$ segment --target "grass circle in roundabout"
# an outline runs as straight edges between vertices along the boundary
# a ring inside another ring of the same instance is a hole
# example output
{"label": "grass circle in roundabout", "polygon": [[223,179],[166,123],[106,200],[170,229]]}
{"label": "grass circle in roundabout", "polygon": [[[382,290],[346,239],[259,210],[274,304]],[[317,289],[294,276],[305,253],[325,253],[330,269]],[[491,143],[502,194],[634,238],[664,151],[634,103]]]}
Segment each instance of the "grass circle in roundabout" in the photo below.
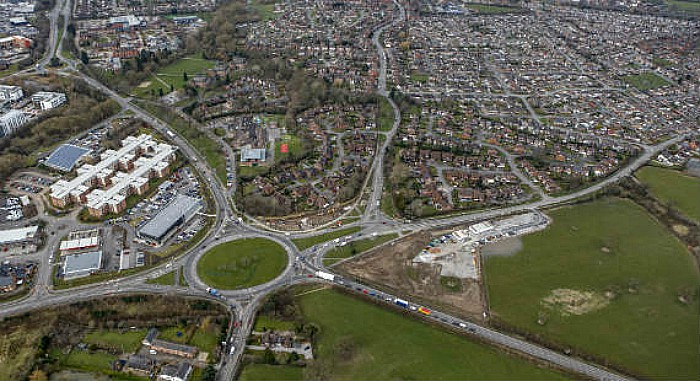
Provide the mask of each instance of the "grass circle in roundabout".
{"label": "grass circle in roundabout", "polygon": [[246,238],[220,244],[208,250],[197,263],[197,272],[201,280],[209,286],[220,289],[229,290],[245,288],[265,283],[272,280],[281,274],[287,266],[288,258],[286,251],[282,246],[275,242],[264,238]]}

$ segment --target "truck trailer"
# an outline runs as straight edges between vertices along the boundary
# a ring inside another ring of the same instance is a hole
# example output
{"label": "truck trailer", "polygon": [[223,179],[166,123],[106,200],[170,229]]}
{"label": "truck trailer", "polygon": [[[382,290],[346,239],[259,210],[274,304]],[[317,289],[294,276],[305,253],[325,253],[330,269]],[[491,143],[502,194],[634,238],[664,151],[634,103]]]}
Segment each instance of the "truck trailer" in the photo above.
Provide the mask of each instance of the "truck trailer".
{"label": "truck trailer", "polygon": [[332,281],[335,279],[335,275],[328,273],[320,271],[316,271],[315,275],[320,278],[325,280]]}
{"label": "truck trailer", "polygon": [[395,304],[403,308],[408,308],[409,306],[409,305],[408,301],[401,299],[397,298],[396,300],[395,298]]}

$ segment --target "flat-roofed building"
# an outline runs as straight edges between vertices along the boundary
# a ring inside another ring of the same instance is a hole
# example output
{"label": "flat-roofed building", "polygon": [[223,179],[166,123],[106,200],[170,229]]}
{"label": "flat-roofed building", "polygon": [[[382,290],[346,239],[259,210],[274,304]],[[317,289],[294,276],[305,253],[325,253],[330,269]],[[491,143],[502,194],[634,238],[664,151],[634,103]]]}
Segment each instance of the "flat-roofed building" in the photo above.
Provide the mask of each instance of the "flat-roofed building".
{"label": "flat-roofed building", "polygon": [[38,230],[38,226],[30,226],[21,228],[4,230],[0,231],[0,251],[11,254],[26,254],[35,252],[37,248],[38,240],[37,234]]}
{"label": "flat-roofed building", "polygon": [[64,279],[73,279],[87,276],[101,269],[102,263],[102,251],[98,250],[84,253],[76,254],[66,255],[64,261],[63,273]]}
{"label": "flat-roofed building", "polygon": [[82,158],[90,152],[88,149],[69,144],[64,144],[54,150],[44,163],[44,165],[56,170],[64,172],[69,172],[79,163]]}
{"label": "flat-roofed building", "polygon": [[145,224],[142,228],[137,231],[137,236],[142,239],[152,244],[160,245],[168,239],[177,228],[187,223],[195,214],[201,210],[202,206],[201,200],[191,197],[178,194],[175,199],[159,212],[156,216]]}
{"label": "flat-roofed building", "polygon": [[240,164],[244,166],[253,166],[265,162],[266,158],[266,150],[263,148],[251,148],[250,146],[246,146],[241,149],[240,158]]}
{"label": "flat-roofed building", "polygon": [[66,102],[67,98],[64,93],[52,92],[42,92],[44,91],[33,94],[31,98],[33,103],[43,111],[49,110],[60,106]]}
{"label": "flat-roofed building", "polygon": [[19,100],[24,96],[23,91],[21,87],[17,86],[4,85],[0,85],[0,101],[7,101],[14,102]]}

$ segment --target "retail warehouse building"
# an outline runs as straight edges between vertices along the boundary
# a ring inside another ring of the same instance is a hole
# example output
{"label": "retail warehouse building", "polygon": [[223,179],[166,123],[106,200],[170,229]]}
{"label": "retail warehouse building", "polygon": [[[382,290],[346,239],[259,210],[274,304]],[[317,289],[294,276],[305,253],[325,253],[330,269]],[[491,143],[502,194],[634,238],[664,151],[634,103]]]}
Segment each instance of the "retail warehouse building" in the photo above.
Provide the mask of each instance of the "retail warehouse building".
{"label": "retail warehouse building", "polygon": [[161,245],[180,227],[186,224],[194,215],[200,211],[202,207],[202,203],[200,199],[178,194],[175,199],[164,208],[152,219],[137,231],[137,236],[148,243],[155,245]]}

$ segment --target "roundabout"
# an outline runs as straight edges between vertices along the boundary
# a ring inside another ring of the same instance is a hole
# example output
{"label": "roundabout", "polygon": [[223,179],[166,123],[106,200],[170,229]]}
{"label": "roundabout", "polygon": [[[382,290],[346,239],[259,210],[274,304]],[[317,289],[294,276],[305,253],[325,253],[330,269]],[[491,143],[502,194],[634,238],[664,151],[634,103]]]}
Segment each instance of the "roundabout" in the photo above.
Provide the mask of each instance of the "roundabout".
{"label": "roundabout", "polygon": [[274,241],[264,238],[243,238],[222,243],[212,247],[203,254],[197,263],[196,269],[199,279],[206,285],[223,290],[235,290],[248,288],[269,282],[281,275],[289,263],[287,251],[283,246]]}

